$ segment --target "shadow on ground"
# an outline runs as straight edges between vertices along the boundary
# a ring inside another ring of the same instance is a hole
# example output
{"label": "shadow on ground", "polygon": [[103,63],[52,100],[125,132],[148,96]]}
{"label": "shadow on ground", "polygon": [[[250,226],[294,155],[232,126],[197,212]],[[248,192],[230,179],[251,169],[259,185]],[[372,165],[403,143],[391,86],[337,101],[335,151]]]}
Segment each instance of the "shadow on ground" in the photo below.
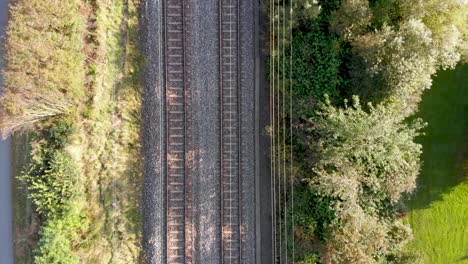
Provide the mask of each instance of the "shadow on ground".
{"label": "shadow on ground", "polygon": [[423,145],[423,152],[422,157],[423,164],[421,173],[418,179],[418,188],[409,202],[410,209],[420,209],[427,208],[432,202],[442,199],[442,194],[449,192],[454,187],[466,179],[468,170],[468,117],[468,64],[457,66],[456,70],[440,71],[434,79],[432,88],[424,93],[422,102],[420,108],[419,117],[423,118],[425,122],[428,122],[428,126],[424,129],[425,135],[420,137],[417,141]]}

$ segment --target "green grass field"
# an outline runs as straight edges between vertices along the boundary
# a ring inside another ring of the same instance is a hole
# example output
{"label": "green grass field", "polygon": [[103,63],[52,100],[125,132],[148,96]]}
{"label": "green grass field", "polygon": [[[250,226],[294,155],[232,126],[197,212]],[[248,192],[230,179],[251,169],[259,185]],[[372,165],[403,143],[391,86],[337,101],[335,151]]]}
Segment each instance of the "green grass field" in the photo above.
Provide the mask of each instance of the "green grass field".
{"label": "green grass field", "polygon": [[409,203],[410,211],[409,220],[414,232],[415,238],[409,245],[409,250],[421,252],[424,256],[425,263],[432,264],[468,263],[468,232],[466,227],[468,223],[468,145],[468,64],[449,71],[442,71],[434,79],[433,87],[424,94],[419,114],[425,121],[429,123],[425,130],[426,135],[421,137],[419,141],[423,144],[423,167],[418,183],[418,190]]}

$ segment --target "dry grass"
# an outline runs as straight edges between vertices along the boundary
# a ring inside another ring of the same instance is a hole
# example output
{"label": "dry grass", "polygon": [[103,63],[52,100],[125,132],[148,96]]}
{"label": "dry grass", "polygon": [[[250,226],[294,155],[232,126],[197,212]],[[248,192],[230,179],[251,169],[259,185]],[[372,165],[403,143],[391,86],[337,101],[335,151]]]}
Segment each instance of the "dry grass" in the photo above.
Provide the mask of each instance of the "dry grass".
{"label": "dry grass", "polygon": [[96,41],[99,45],[96,51],[96,58],[90,66],[95,70],[91,87],[93,95],[81,120],[83,128],[77,136],[74,148],[76,153],[83,151],[78,156],[80,161],[86,178],[87,208],[90,223],[89,233],[78,250],[82,261],[86,263],[136,263],[140,253],[140,240],[141,232],[139,212],[140,186],[142,180],[139,139],[140,121],[140,88],[137,79],[139,60],[136,44],[137,12],[138,1],[98,1],[96,3]]}

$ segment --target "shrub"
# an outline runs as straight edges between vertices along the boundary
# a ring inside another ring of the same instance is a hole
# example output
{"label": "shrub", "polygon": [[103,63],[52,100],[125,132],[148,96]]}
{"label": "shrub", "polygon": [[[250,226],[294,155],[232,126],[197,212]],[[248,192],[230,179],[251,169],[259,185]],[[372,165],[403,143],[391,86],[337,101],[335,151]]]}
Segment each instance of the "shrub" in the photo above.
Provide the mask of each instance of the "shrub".
{"label": "shrub", "polygon": [[295,202],[294,209],[290,208],[292,214],[294,214],[294,222],[296,226],[301,228],[305,235],[316,238],[323,242],[325,241],[328,227],[336,217],[332,206],[334,202],[333,198],[320,195],[311,191],[311,189],[306,185],[302,184],[295,187],[294,200]]}
{"label": "shrub", "polygon": [[40,238],[37,249],[36,247],[34,262],[38,264],[70,264],[79,263],[79,258],[73,250],[74,242],[79,239],[80,231],[86,228],[86,223],[81,214],[81,210],[77,205],[70,201],[69,202],[67,208],[60,217],[52,217],[41,227],[40,234]]}
{"label": "shrub", "polygon": [[350,67],[353,80],[352,85],[354,87],[353,92],[362,96],[365,101],[370,101],[379,102],[395,96],[402,99],[405,106],[403,109],[407,116],[413,112],[420,100],[420,96],[423,90],[430,88],[432,82],[431,77],[436,71],[435,60],[430,32],[424,24],[417,20],[411,20],[401,24],[398,31],[386,26],[379,31],[358,37],[352,42],[355,59]]}
{"label": "shrub", "polygon": [[372,15],[371,11],[369,8],[369,0],[360,0],[356,1],[350,0],[342,0],[340,8],[333,12],[332,18],[331,25],[334,31],[347,40],[353,40],[354,38],[363,34],[367,31],[371,21]]}
{"label": "shrub", "polygon": [[50,160],[41,158],[34,160],[30,167],[28,172],[20,177],[23,181],[27,182],[29,191],[29,197],[33,202],[38,212],[43,215],[48,216],[56,215],[62,213],[67,208],[67,203],[78,191],[76,188],[79,175],[78,171],[69,154],[63,151],[54,151],[45,155],[50,155]]}
{"label": "shrub", "polygon": [[80,238],[80,230],[85,229],[87,224],[78,201],[83,198],[79,188],[79,170],[69,153],[64,150],[70,136],[74,129],[70,122],[64,119],[53,121],[48,128],[35,135],[32,145],[31,159],[28,170],[20,176],[20,180],[26,182],[28,187],[28,195],[40,216],[41,224],[39,241],[35,252],[35,263],[44,264],[60,264],[79,263],[79,259],[73,251],[74,241]]}
{"label": "shrub", "polygon": [[402,193],[410,193],[414,190],[416,177],[420,168],[421,145],[414,142],[414,138],[419,135],[419,131],[424,125],[418,118],[407,125],[401,113],[401,105],[397,102],[386,104],[380,104],[376,106],[369,104],[369,111],[365,111],[361,106],[359,99],[355,95],[351,107],[346,104],[343,109],[332,107],[329,100],[323,105],[318,118],[310,121],[311,130],[320,135],[319,143],[310,142],[311,146],[319,150],[321,159],[315,170],[322,181],[339,184],[342,178],[344,186],[333,186],[340,187],[327,190],[326,184],[322,184],[324,193],[329,193],[339,197],[353,197],[349,192],[355,192],[354,188],[347,190],[346,186],[355,181],[352,185],[361,191],[360,195],[370,195],[363,200],[368,202],[370,198],[388,199],[394,204],[400,200]]}
{"label": "shrub", "polygon": [[[397,207],[403,193],[410,193],[414,190],[416,177],[420,168],[419,156],[421,152],[421,146],[413,142],[423,125],[419,119],[406,125],[403,115],[398,114],[401,110],[401,105],[396,102],[390,104],[368,105],[368,112],[362,108],[357,97],[354,97],[352,107],[346,103],[343,109],[333,107],[328,99],[322,107],[317,118],[310,120],[310,133],[312,134],[309,147],[318,150],[320,159],[314,168],[314,176],[308,180],[313,193],[325,197],[331,197],[330,207],[336,216],[326,230],[327,255],[325,258],[342,263],[372,263],[376,260],[383,260],[390,254],[401,251],[402,247],[411,237],[411,229],[398,220]],[[315,142],[318,134],[319,142]]]}
{"label": "shrub", "polygon": [[59,121],[43,132],[32,144],[32,157],[27,171],[20,176],[21,180],[27,183],[29,192],[29,198],[31,198],[38,212],[45,217],[49,217],[59,215],[67,208],[68,202],[78,194],[77,184],[79,177],[79,172],[70,155],[63,148],[67,142],[68,135],[72,130],[71,125],[65,121]]}
{"label": "shrub", "polygon": [[63,233],[63,227],[59,226],[62,223],[50,223],[45,226],[43,226],[40,235],[41,235],[35,257],[34,262],[38,264],[78,264],[79,260],[77,256],[73,254],[69,239],[68,239],[66,234]]}
{"label": "shrub", "polygon": [[395,96],[402,99],[406,106],[404,113],[407,117],[415,111],[423,90],[430,88],[432,75],[440,68],[453,68],[461,59],[468,58],[468,31],[466,26],[468,21],[468,5],[461,0],[450,1],[438,0],[417,1],[403,0],[399,1],[389,0],[361,1],[343,0],[339,9],[333,13],[332,28],[343,38],[350,41],[353,47],[353,58],[349,65],[353,88],[352,93],[357,94],[365,101],[379,102]]}
{"label": "shrub", "polygon": [[432,44],[436,53],[437,65],[443,68],[454,68],[460,59],[468,59],[468,3],[463,0],[428,0],[422,1],[398,0],[402,16],[407,19],[417,19],[422,21],[431,32]]}
{"label": "shrub", "polygon": [[[324,99],[324,94],[328,94],[334,99],[339,98],[339,91],[340,87],[343,83],[340,73],[342,47],[340,42],[335,38],[327,35],[321,31],[318,20],[312,20],[308,25],[309,30],[305,32],[298,32],[294,34],[292,44],[293,55],[292,60],[292,76],[289,71],[284,72],[285,78],[293,80],[293,98],[295,111],[298,111],[299,116],[312,116],[314,107],[315,103]],[[290,65],[290,47],[287,47],[285,56],[277,58],[280,62],[285,59],[285,69],[289,69]],[[280,76],[282,76],[282,68],[280,68]]]}

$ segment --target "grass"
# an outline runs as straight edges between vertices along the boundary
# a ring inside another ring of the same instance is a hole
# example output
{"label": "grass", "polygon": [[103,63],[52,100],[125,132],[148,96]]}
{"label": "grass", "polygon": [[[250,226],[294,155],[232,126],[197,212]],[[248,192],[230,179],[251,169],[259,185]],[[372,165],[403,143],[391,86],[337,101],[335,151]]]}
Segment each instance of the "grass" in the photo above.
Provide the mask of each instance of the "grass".
{"label": "grass", "polygon": [[[141,61],[137,45],[139,0],[98,0],[88,1],[72,0],[80,6],[72,12],[81,22],[78,35],[71,43],[80,58],[80,70],[70,74],[67,70],[57,74],[54,62],[44,62],[51,67],[47,81],[64,84],[68,78],[79,79],[79,84],[72,86],[73,97],[75,110],[64,116],[73,122],[77,128],[70,137],[70,143],[62,149],[70,155],[82,174],[77,187],[82,191],[83,198],[73,200],[73,205],[86,214],[82,220],[83,226],[80,230],[80,236],[73,239],[72,251],[79,257],[81,263],[137,263],[140,254],[141,220],[139,204],[142,175],[139,140],[141,95],[138,75]],[[40,225],[30,201],[27,197],[27,187],[15,178],[14,182],[15,244],[16,263],[32,263],[39,238],[46,227]],[[9,23],[13,33],[24,28],[17,26],[24,20],[34,23],[38,21],[45,24],[52,23],[50,17],[40,15],[48,13],[36,5],[29,5],[27,1],[18,1],[18,10],[24,10],[13,20],[19,23]],[[26,167],[31,143],[25,136],[15,135],[13,142],[14,175],[18,176]],[[19,82],[20,72],[10,71],[10,81],[14,84]],[[52,226],[48,229],[51,236],[60,234],[60,228]],[[23,69],[27,60],[9,62],[11,67],[21,64]],[[59,37],[68,32],[53,28],[54,36]],[[12,58],[14,54],[16,47],[8,47]],[[30,18],[24,14],[34,11],[35,16]],[[57,0],[47,0],[47,4],[53,5]],[[22,37],[29,41],[27,31]],[[15,39],[11,38],[9,43],[13,43]],[[44,42],[51,45],[56,42]],[[57,43],[65,43],[62,39]]]}
{"label": "grass", "polygon": [[75,135],[76,141],[70,148],[81,165],[86,177],[86,208],[90,222],[89,233],[78,250],[83,263],[137,263],[140,251],[141,228],[139,218],[140,187],[142,178],[139,137],[140,123],[140,88],[137,76],[140,60],[136,46],[138,21],[137,16],[138,0],[118,0],[110,1],[97,0],[94,9],[94,13],[97,26],[95,33],[97,45],[90,67],[94,69],[88,77],[89,86],[92,91],[92,96],[80,120],[82,130]]}
{"label": "grass", "polygon": [[451,71],[441,71],[434,80],[433,87],[424,94],[419,115],[429,123],[428,127],[425,129],[426,135],[420,138],[423,148],[422,158],[424,163],[418,184],[418,190],[409,202],[410,212],[409,221],[413,229],[415,238],[408,246],[409,250],[422,253],[427,263],[435,264],[458,263],[468,263],[468,232],[466,228],[468,221],[468,211],[466,205],[468,201],[468,183],[467,178],[468,166],[467,147],[468,119],[468,97],[466,92],[468,83],[468,65],[462,65]]}
{"label": "grass", "polygon": [[14,234],[15,263],[33,263],[33,249],[37,243],[38,235],[37,233],[38,229],[36,216],[30,200],[27,197],[27,188],[24,183],[18,180],[16,176],[19,176],[27,164],[29,159],[29,136],[26,134],[22,135],[17,135],[13,136],[11,141],[12,147],[11,153],[12,157],[12,175],[16,177],[12,177],[12,198]]}
{"label": "grass", "polygon": [[18,0],[11,3],[5,48],[5,90],[0,102],[4,108],[0,113],[0,127],[5,133],[34,128],[43,121],[59,115],[70,115],[75,112],[75,108],[85,97],[83,86],[84,73],[83,68],[84,57],[82,37],[85,31],[85,23],[84,18],[79,12],[82,5],[81,0],[70,0],[66,1],[52,0],[45,1],[39,0]]}

